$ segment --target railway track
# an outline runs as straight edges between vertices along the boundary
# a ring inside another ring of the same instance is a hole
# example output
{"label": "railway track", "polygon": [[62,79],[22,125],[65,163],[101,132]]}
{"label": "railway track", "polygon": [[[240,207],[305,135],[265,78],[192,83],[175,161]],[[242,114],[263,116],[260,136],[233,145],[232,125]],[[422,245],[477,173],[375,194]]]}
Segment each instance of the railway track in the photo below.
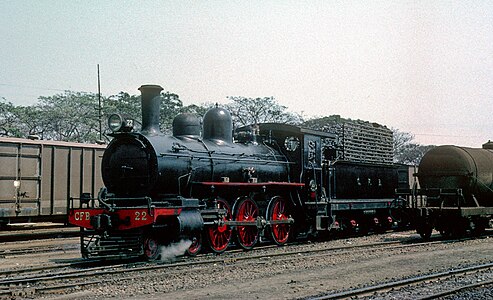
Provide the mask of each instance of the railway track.
{"label": "railway track", "polygon": [[[345,299],[353,297],[360,297],[372,295],[376,293],[382,293],[400,288],[413,286],[419,283],[441,280],[455,276],[470,274],[486,270],[493,270],[493,263],[476,265],[463,268],[459,268],[447,271],[429,274],[401,280],[389,282],[341,292],[310,298],[316,300],[339,299]],[[419,298],[420,299],[434,299],[453,294],[462,290],[477,287],[491,285],[493,284],[493,280],[471,284],[443,291]]]}
{"label": "railway track", "polygon": [[63,238],[76,237],[80,236],[80,228],[70,227],[53,226],[51,227],[30,228],[18,229],[11,231],[0,231],[0,243],[9,242],[24,241],[46,239],[52,239]]}
{"label": "railway track", "polygon": [[0,250],[0,258],[5,258],[10,256],[25,255],[40,253],[53,252],[57,252],[55,251],[62,252],[76,250],[80,249],[80,245],[65,245],[63,246],[41,246],[26,248],[10,249]]}
{"label": "railway track", "polygon": [[133,279],[145,272],[153,272],[166,270],[170,273],[180,273],[184,274],[202,268],[213,265],[236,266],[243,264],[268,262],[274,260],[275,262],[315,258],[319,257],[342,256],[349,253],[376,251],[384,251],[437,244],[451,243],[465,240],[461,239],[458,240],[439,240],[428,242],[413,243],[396,241],[357,245],[349,245],[341,247],[326,247],[318,249],[309,249],[309,247],[303,246],[296,250],[292,251],[287,248],[274,248],[280,250],[270,251],[272,247],[261,248],[254,252],[231,252],[225,253],[219,257],[212,255],[203,255],[192,258],[180,259],[175,262],[168,263],[158,262],[153,263],[129,261],[122,263],[115,261],[104,262],[107,265],[101,265],[102,261],[78,261],[70,263],[21,269],[0,271],[0,296],[29,296],[56,291],[66,291],[78,287],[93,285],[116,280],[114,275],[118,275],[119,280]]}

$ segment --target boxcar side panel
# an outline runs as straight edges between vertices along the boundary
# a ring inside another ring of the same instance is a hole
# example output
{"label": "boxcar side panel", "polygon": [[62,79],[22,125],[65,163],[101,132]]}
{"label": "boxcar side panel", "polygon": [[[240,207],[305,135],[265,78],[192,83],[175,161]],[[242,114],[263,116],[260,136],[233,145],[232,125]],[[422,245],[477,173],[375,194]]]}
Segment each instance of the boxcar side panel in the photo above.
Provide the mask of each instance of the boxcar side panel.
{"label": "boxcar side panel", "polygon": [[[0,223],[32,221],[64,221],[71,198],[76,199],[73,206],[79,206],[78,199],[82,193],[91,193],[92,196],[96,196],[99,190],[103,186],[100,167],[104,146],[73,143],[0,137]],[[14,182],[20,183],[16,188]]]}
{"label": "boxcar side panel", "polygon": [[70,165],[70,174],[69,179],[70,177],[70,197],[75,198],[79,198],[82,191],[81,186],[82,181],[81,172],[81,157],[83,152],[83,148],[71,148]]}
{"label": "boxcar side panel", "polygon": [[52,186],[54,190],[53,195],[52,203],[53,207],[51,208],[52,214],[56,215],[61,214],[66,214],[66,210],[67,200],[69,197],[68,183],[70,179],[69,172],[70,165],[69,160],[70,149],[66,147],[61,147],[55,146],[54,149],[55,156],[54,161],[53,173],[54,179],[52,182]]}
{"label": "boxcar side panel", "polygon": [[36,216],[39,212],[39,163],[40,159],[39,154],[40,149],[39,145],[24,144],[16,142],[0,141],[0,218],[7,218],[21,216]]}
{"label": "boxcar side panel", "polygon": [[41,203],[40,215],[51,215],[52,213],[51,209],[52,205],[51,202],[53,198],[52,191],[52,181],[54,180],[53,173],[53,168],[52,164],[54,152],[52,146],[45,146],[42,148],[41,178]]}

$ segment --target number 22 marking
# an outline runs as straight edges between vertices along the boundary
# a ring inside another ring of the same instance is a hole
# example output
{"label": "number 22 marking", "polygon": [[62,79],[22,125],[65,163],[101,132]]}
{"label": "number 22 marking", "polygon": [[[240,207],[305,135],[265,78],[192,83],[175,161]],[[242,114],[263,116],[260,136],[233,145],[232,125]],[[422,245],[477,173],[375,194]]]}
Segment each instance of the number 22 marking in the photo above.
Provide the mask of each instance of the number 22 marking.
{"label": "number 22 marking", "polygon": [[136,211],[135,214],[135,220],[138,221],[140,220],[145,221],[147,220],[147,214],[144,210],[143,212]]}

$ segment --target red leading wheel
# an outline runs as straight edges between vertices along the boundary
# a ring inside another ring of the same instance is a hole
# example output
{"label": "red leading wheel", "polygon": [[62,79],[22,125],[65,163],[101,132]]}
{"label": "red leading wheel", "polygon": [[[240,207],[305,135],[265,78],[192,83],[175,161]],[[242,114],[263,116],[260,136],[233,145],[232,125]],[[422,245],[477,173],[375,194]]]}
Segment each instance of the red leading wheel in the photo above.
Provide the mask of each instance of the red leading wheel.
{"label": "red leading wheel", "polygon": [[[220,225],[212,225],[207,228],[206,233],[208,239],[208,243],[211,250],[217,253],[221,253],[221,252],[225,251],[229,244],[231,238],[232,232],[231,228],[224,224]],[[226,209],[227,213],[223,220],[224,221],[229,221],[232,219],[231,214],[231,210],[229,206],[226,201],[220,199],[216,201],[217,203],[217,208],[222,209]]]}
{"label": "red leading wheel", "polygon": [[[270,201],[269,206],[267,213],[267,219],[271,221],[285,221],[289,219],[287,203],[282,197],[276,196]],[[271,224],[271,234],[273,239],[276,244],[281,245],[285,244],[288,241],[291,224],[285,223],[280,224]]]}
{"label": "red leading wheel", "polygon": [[202,237],[201,233],[194,234],[191,238],[192,243],[188,249],[187,248],[186,254],[190,256],[196,256],[200,251],[202,247]]}
{"label": "red leading wheel", "polygon": [[155,238],[151,237],[145,237],[144,240],[143,245],[144,255],[146,259],[151,260],[155,260],[159,258],[160,254],[160,247],[158,242]]}
{"label": "red leading wheel", "polygon": [[244,222],[251,222],[253,225],[237,225],[237,236],[238,242],[241,247],[245,249],[252,249],[255,244],[257,243],[259,235],[259,231],[256,225],[256,221],[258,216],[259,210],[257,204],[251,199],[246,197],[237,200],[235,204],[235,221]]}

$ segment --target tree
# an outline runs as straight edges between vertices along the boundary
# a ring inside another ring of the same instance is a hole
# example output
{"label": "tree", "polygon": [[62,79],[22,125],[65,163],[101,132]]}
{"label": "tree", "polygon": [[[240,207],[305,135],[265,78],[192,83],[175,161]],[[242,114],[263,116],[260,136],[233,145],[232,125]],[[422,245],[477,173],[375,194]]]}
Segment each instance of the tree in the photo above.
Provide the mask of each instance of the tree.
{"label": "tree", "polygon": [[425,153],[436,146],[430,145],[421,145],[418,143],[413,142],[415,136],[410,133],[404,132],[397,129],[393,128],[394,159],[394,162],[399,163],[413,165],[418,165],[422,158]]}
{"label": "tree", "polygon": [[399,156],[394,158],[396,162],[409,165],[419,165],[420,162],[425,153],[435,147],[434,145],[422,145],[415,143],[410,143],[403,146],[402,150],[399,154]]}
{"label": "tree", "polygon": [[[175,116],[181,113],[194,113],[200,116],[206,113],[207,107],[194,105],[184,106],[178,94],[176,94],[168,91],[161,93],[162,100],[160,107],[160,130],[164,133],[170,134],[172,130],[172,122]],[[114,113],[119,113],[131,118],[136,121],[134,130],[139,131],[142,122],[141,105],[141,95],[131,95],[125,92],[120,92],[119,94],[110,96],[104,100],[103,112],[106,117]],[[106,123],[105,125],[106,130],[108,130]]]}
{"label": "tree", "polygon": [[[102,115],[100,121],[98,99],[96,94],[80,92],[67,91],[47,97],[39,97],[37,104],[30,106],[16,106],[0,97],[0,135],[6,136],[23,137],[30,135],[37,135],[42,139],[82,142],[95,142],[99,140],[99,122],[103,123],[101,135],[109,130],[106,120],[108,116],[114,113],[118,113],[135,120],[134,130],[139,132],[141,123],[141,95],[131,95],[123,91],[117,94],[102,98]],[[192,105],[184,107],[182,102],[177,94],[167,92],[161,94],[162,98],[160,109],[160,118],[161,130],[166,133],[170,133],[174,117],[181,112],[188,112],[203,115],[207,108],[203,106]],[[108,140],[108,136],[104,135]]]}
{"label": "tree", "polygon": [[138,131],[141,126],[141,99],[140,95],[131,95],[126,92],[122,91],[116,95],[112,95],[106,98],[102,101],[103,105],[103,132],[108,132],[109,130],[108,125],[106,121],[111,114],[118,113],[125,116],[130,118],[136,121],[134,124],[134,129]]}
{"label": "tree", "polygon": [[14,136],[18,137],[19,133],[17,129],[16,129],[18,124],[17,120],[17,116],[14,112],[14,106],[11,102],[7,102],[5,98],[1,97],[0,100],[0,136]]}
{"label": "tree", "polygon": [[112,95],[108,97],[103,99],[102,103],[103,109],[103,114],[108,117],[110,114],[117,113],[123,114],[136,120],[141,120],[141,102],[140,95],[131,95],[126,92],[122,91],[116,95]]}
{"label": "tree", "polygon": [[310,129],[328,132],[333,133],[338,133],[342,128],[342,124],[348,122],[352,122],[352,120],[343,118],[339,115],[332,115],[324,117],[317,117],[307,120],[303,122],[303,126]]}
{"label": "tree", "polygon": [[99,120],[97,102],[97,95],[90,93],[66,91],[49,97],[39,97],[39,108],[43,113],[39,121],[43,123],[44,128],[43,133],[43,138],[48,139],[65,141],[86,142],[95,142],[99,136]]}
{"label": "tree", "polygon": [[183,104],[178,95],[174,93],[167,92],[161,94],[163,101],[161,102],[160,111],[160,128],[163,133],[170,134],[172,131],[172,122],[175,116],[182,112],[183,108]]}
{"label": "tree", "polygon": [[232,103],[225,106],[231,112],[234,124],[237,126],[246,126],[244,125],[272,122],[291,124],[299,124],[303,121],[300,115],[289,112],[287,112],[287,107],[280,105],[273,97],[255,98],[249,98],[237,96],[238,97],[227,97]]}
{"label": "tree", "polygon": [[212,105],[209,105],[205,104],[199,105],[191,104],[192,105],[184,106],[181,110],[181,112],[184,113],[191,113],[195,114],[199,116],[203,116]]}
{"label": "tree", "polygon": [[37,136],[43,139],[46,128],[48,117],[44,111],[37,105],[31,106],[18,106],[13,108],[12,111],[16,116],[17,120],[16,131],[17,131],[16,136],[18,137]]}

